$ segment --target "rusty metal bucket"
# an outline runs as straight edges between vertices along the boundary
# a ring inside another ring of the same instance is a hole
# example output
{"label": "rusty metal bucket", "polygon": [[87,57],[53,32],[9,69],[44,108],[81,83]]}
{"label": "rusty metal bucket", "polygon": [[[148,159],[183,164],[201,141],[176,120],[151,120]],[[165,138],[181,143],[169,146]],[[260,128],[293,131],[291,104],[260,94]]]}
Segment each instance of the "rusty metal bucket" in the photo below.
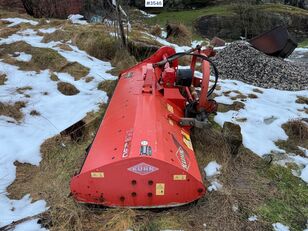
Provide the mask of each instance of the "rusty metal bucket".
{"label": "rusty metal bucket", "polygon": [[293,40],[285,26],[278,26],[271,30],[261,34],[251,39],[249,42],[253,47],[262,52],[268,55],[284,58],[288,57],[294,50],[297,46],[297,43]]}

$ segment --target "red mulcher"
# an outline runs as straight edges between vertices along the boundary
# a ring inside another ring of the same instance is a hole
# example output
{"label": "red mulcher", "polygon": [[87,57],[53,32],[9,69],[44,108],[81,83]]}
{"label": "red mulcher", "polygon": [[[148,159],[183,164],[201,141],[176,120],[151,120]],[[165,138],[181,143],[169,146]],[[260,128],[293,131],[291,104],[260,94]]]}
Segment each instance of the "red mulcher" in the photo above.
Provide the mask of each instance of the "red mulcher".
{"label": "red mulcher", "polygon": [[[207,99],[209,95],[214,91],[218,77],[217,69],[208,58],[216,53],[210,48],[203,50],[199,46],[186,52],[176,53],[172,47],[162,47],[152,56],[133,67],[122,72],[112,98],[96,136],[86,154],[86,159],[79,173],[72,178],[70,187],[73,197],[80,202],[115,207],[151,208],[179,206],[197,200],[205,194],[206,190],[198,167],[190,137],[190,127],[206,127],[208,114],[216,111],[217,105],[215,101]],[[178,59],[186,54],[192,57],[191,66],[185,69],[178,67]],[[196,62],[201,62],[203,77],[199,78],[194,76]],[[212,66],[216,79],[209,90],[210,66]]]}

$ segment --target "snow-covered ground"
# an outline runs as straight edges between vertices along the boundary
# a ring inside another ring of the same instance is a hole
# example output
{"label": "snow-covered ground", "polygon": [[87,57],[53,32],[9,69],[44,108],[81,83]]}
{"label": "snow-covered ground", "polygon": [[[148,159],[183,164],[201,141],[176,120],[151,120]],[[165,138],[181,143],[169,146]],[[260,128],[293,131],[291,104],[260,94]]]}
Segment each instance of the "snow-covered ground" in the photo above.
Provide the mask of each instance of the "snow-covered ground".
{"label": "snow-covered ground", "polygon": [[138,10],[139,12],[147,18],[157,17],[156,16],[155,14],[151,14],[146,12],[142,10]]}
{"label": "snow-covered ground", "polygon": [[[18,32],[5,39],[0,39],[0,44],[8,44],[19,41],[23,41],[34,47],[49,48],[53,49],[70,62],[77,62],[90,69],[88,76],[93,77],[93,81],[87,82],[83,79],[75,81],[73,76],[67,73],[55,73],[61,81],[73,84],[81,93],[71,96],[65,96],[57,90],[57,82],[50,80],[51,70],[43,70],[39,73],[32,71],[21,71],[18,67],[5,63],[0,60],[0,72],[7,75],[7,80],[4,85],[0,85],[1,102],[10,104],[20,101],[26,101],[26,107],[21,110],[25,117],[20,121],[16,121],[12,118],[4,116],[0,116],[0,216],[0,227],[4,226],[22,218],[40,213],[46,210],[46,203],[43,199],[32,203],[31,195],[25,195],[21,200],[9,200],[6,188],[15,180],[16,174],[16,168],[13,162],[28,163],[37,165],[41,162],[40,149],[40,145],[47,139],[55,135],[85,117],[88,112],[99,109],[99,104],[108,100],[106,93],[97,89],[98,83],[106,79],[115,79],[115,77],[105,72],[112,68],[110,63],[101,61],[95,58],[90,56],[85,52],[72,45],[68,44],[71,47],[72,51],[63,50],[57,46],[61,42],[42,43],[43,36],[38,36],[36,31],[29,29]],[[16,230],[41,230],[36,220],[17,225]],[[31,55],[21,52],[15,58],[21,61],[27,62],[31,60]],[[24,22],[24,20],[10,19],[3,19],[13,23]],[[51,33],[55,30],[51,28],[49,29],[40,30],[41,33]],[[28,87],[23,94],[16,92],[17,88],[23,88]],[[32,110],[39,112],[38,116],[29,115]],[[28,94],[26,98],[24,94]]]}
{"label": "snow-covered ground", "polygon": [[68,18],[68,19],[71,23],[76,24],[84,25],[88,24],[86,20],[84,20],[84,16],[79,14],[71,14],[73,15],[69,15]]}
{"label": "snow-covered ground", "polygon": [[31,20],[20,18],[2,18],[4,19],[0,19],[2,21],[8,22],[12,23],[7,26],[8,27],[13,27],[22,23],[28,23],[34,26],[39,24],[37,23],[39,22],[32,20]]}
{"label": "snow-covered ground", "polygon": [[[288,137],[282,127],[282,125],[290,120],[293,120],[308,117],[304,110],[308,105],[297,103],[296,102],[298,96],[308,97],[308,91],[285,91],[274,89],[265,89],[246,84],[240,81],[232,80],[220,80],[219,83],[221,90],[216,90],[215,93],[219,96],[215,97],[216,102],[230,105],[236,101],[240,101],[245,105],[244,108],[237,111],[231,110],[224,113],[218,112],[214,120],[221,126],[227,121],[240,125],[243,138],[243,145],[255,153],[261,156],[272,153],[285,154],[290,157],[289,163],[292,161],[296,163],[303,169],[299,175],[302,179],[308,183],[307,178],[308,180],[308,158],[304,157],[301,157],[291,153],[287,153],[276,145],[275,142],[279,140],[287,140]],[[247,97],[246,99],[235,99],[239,94],[238,92]],[[256,95],[249,99],[250,94]],[[229,94],[223,94],[227,92]]]}

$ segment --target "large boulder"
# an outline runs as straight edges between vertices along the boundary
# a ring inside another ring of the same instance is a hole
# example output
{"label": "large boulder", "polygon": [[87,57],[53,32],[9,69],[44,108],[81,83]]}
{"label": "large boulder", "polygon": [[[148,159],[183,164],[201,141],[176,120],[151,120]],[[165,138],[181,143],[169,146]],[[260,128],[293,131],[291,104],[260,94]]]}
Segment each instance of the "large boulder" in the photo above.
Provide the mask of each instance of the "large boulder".
{"label": "large boulder", "polygon": [[232,14],[224,15],[208,15],[199,17],[194,24],[196,31],[201,35],[210,38],[216,36],[229,40],[235,40],[240,38],[241,36],[251,38],[275,27],[282,25],[287,27],[291,35],[298,41],[302,41],[308,37],[308,11],[293,7],[296,13],[288,8],[284,8],[281,4],[282,10],[278,12],[263,9],[263,10],[258,9],[257,6],[248,6],[250,7],[246,12],[245,9],[239,10],[233,8]]}

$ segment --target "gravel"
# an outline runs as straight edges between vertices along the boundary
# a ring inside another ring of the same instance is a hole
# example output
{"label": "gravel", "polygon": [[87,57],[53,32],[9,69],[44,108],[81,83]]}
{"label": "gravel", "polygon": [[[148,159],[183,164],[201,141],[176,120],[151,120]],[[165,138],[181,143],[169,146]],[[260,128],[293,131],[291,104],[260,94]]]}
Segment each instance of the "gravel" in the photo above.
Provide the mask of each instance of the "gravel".
{"label": "gravel", "polygon": [[308,89],[308,67],[295,62],[286,61],[280,58],[269,56],[251,47],[249,43],[241,41],[237,41],[230,44],[223,49],[218,51],[217,55],[212,59],[217,66],[221,79],[233,79],[242,81],[259,87],[268,88],[274,88],[282,90],[303,90]]}

